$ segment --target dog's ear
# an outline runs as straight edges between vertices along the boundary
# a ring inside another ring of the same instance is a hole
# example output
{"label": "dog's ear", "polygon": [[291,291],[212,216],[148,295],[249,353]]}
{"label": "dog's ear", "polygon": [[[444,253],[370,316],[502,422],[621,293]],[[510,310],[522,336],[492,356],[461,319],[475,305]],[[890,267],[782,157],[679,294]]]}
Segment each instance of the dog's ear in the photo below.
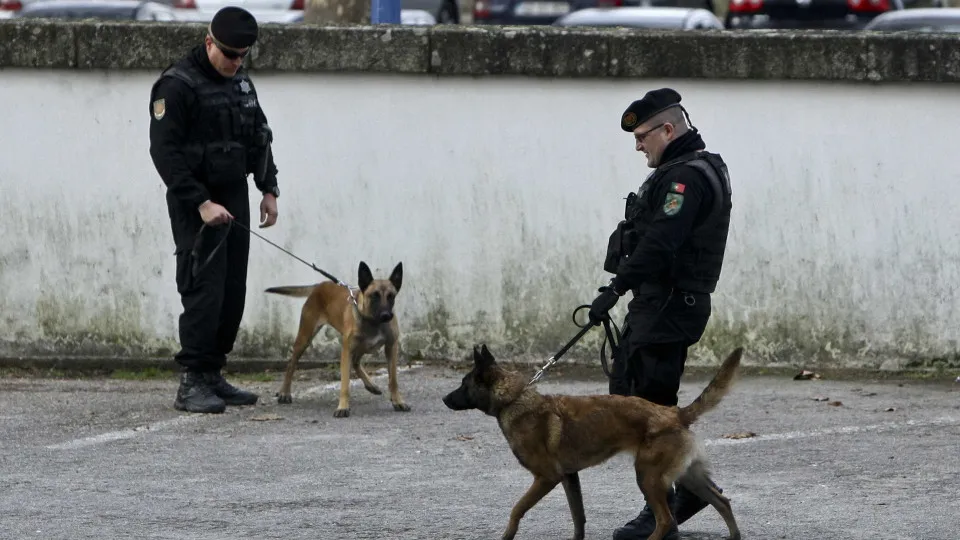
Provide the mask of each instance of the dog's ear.
{"label": "dog's ear", "polygon": [[372,282],[374,278],[370,269],[365,262],[361,261],[359,264],[358,273],[358,285],[361,291],[365,291]]}
{"label": "dog's ear", "polygon": [[483,344],[478,352],[475,346],[474,355],[475,364],[479,370],[483,370],[493,366],[496,362],[490,353],[485,344]]}
{"label": "dog's ear", "polygon": [[396,291],[398,291],[401,289],[403,273],[402,262],[399,262],[393,270],[389,278],[389,280],[393,285]]}
{"label": "dog's ear", "polygon": [[485,363],[489,365],[493,365],[497,363],[496,362],[494,357],[485,344],[483,344],[481,348],[481,354],[484,359]]}

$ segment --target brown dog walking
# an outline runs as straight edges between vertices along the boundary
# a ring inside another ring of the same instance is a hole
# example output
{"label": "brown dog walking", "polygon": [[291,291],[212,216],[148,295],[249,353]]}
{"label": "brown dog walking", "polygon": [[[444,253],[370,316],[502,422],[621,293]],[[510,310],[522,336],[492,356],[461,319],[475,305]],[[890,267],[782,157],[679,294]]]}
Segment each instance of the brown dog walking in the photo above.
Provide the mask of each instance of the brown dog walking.
{"label": "brown dog walking", "polygon": [[485,346],[474,350],[474,367],[462,380],[461,386],[443,398],[444,405],[453,410],[476,409],[495,417],[515,457],[534,477],[533,484],[513,508],[503,540],[515,538],[522,516],[562,482],[574,524],[574,540],[583,540],[585,533],[585,516],[578,472],[597,465],[622,452],[633,454],[637,484],[656,515],[656,528],[647,540],[662,540],[673,520],[667,500],[667,489],[675,480],[710,503],[723,517],[732,540],[740,540],[740,534],[729,500],[715,489],[709,480],[706,459],[688,427],[703,414],[714,408],[729,391],[742,355],[742,348],[738,348],[728,356],[713,379],[696,400],[686,407],[666,407],[640,398],[616,395],[570,396],[541,395],[522,374],[502,369]]}
{"label": "brown dog walking", "polygon": [[399,353],[399,324],[394,312],[395,299],[402,285],[402,263],[397,264],[388,279],[374,279],[368,265],[361,260],[358,271],[358,292],[355,296],[346,288],[332,281],[306,286],[282,286],[265,289],[268,293],[307,298],[302,307],[298,332],[278,396],[278,403],[292,403],[291,384],[300,358],[315,336],[327,323],[341,335],[340,382],[340,395],[335,417],[348,417],[350,413],[349,402],[350,373],[352,368],[370,393],[379,395],[383,392],[371,382],[361,363],[363,355],[376,352],[383,346],[388,365],[390,399],[395,411],[410,411],[400,394],[397,376],[397,365]]}

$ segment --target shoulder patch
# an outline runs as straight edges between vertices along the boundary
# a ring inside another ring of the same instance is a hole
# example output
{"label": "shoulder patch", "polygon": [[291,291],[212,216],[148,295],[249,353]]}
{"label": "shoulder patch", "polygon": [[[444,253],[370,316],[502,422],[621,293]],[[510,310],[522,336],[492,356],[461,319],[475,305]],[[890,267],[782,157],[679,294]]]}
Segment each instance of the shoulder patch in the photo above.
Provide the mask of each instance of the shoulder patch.
{"label": "shoulder patch", "polygon": [[672,216],[678,213],[682,206],[684,198],[682,194],[670,192],[672,193],[667,193],[663,207],[664,215]]}
{"label": "shoulder patch", "polygon": [[676,182],[672,182],[670,187],[670,191],[682,194],[685,192],[685,184]]}
{"label": "shoulder patch", "polygon": [[160,120],[164,117],[165,113],[165,98],[156,99],[152,104],[153,115],[156,120]]}

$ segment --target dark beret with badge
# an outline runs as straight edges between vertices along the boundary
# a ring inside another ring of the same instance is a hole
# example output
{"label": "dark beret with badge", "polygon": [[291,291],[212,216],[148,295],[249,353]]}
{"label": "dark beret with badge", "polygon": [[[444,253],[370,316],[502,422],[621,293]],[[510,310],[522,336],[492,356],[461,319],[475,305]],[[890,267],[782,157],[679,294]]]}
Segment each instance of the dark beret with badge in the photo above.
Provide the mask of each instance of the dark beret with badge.
{"label": "dark beret with badge", "polygon": [[227,47],[234,49],[243,49],[252,46],[258,38],[258,24],[251,13],[241,8],[233,6],[228,6],[219,10],[214,16],[210,24],[209,31],[214,40]]}
{"label": "dark beret with badge", "polygon": [[663,88],[647,92],[644,97],[631,103],[624,112],[621,117],[621,128],[627,132],[632,132],[640,125],[655,115],[674,106],[679,106],[681,99],[680,94],[674,90],[669,88]]}

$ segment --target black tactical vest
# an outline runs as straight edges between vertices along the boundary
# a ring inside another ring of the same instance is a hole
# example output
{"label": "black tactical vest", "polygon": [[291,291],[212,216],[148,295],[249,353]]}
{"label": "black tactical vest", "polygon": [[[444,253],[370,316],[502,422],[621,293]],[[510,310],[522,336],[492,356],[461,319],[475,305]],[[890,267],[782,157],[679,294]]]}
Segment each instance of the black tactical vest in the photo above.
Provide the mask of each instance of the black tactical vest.
{"label": "black tactical vest", "polygon": [[186,83],[194,92],[197,98],[198,113],[187,130],[187,146],[184,150],[198,180],[214,191],[226,191],[236,189],[246,189],[247,174],[262,141],[256,121],[256,113],[258,104],[256,92],[246,72],[242,69],[231,79],[216,81],[207,76],[187,57],[165,69],[159,77],[174,77]]}
{"label": "black tactical vest", "polygon": [[727,168],[719,155],[704,151],[697,151],[680,157],[657,168],[640,187],[637,193],[630,193],[626,200],[625,217],[610,238],[604,269],[615,274],[617,267],[633,253],[660,206],[660,201],[650,201],[649,194],[663,177],[665,172],[677,166],[684,165],[694,167],[707,179],[713,194],[713,205],[707,217],[695,225],[690,235],[675,255],[673,266],[667,275],[656,277],[657,285],[676,288],[683,291],[713,293],[720,275],[729,227],[732,204],[732,192]]}

